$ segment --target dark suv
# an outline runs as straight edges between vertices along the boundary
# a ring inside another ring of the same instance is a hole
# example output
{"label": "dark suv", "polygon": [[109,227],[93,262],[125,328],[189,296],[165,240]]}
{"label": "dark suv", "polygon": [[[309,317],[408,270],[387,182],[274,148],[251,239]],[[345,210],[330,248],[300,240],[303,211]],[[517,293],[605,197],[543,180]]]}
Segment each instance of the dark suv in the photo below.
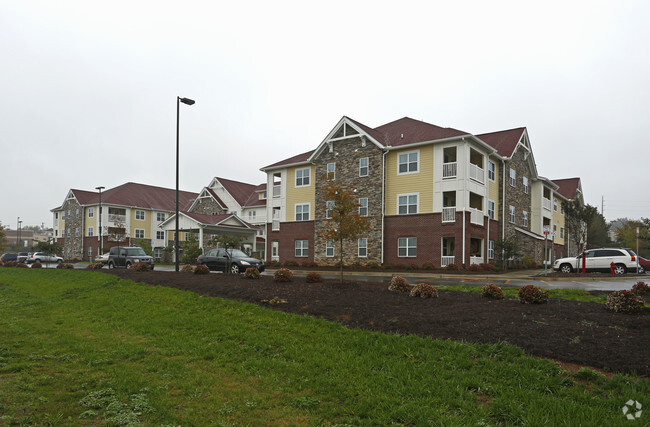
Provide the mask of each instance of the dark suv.
{"label": "dark suv", "polygon": [[228,260],[230,259],[230,271],[234,274],[243,273],[248,267],[256,267],[260,273],[264,271],[265,267],[262,261],[255,258],[249,257],[249,255],[238,249],[212,249],[197,258],[197,263],[200,265],[206,265],[210,270],[225,271],[227,267]]}
{"label": "dark suv", "polygon": [[109,268],[115,268],[120,267],[129,268],[132,264],[144,263],[149,264],[153,271],[154,265],[154,261],[152,257],[146,254],[142,248],[138,247],[115,246],[117,247],[111,247],[107,264]]}
{"label": "dark suv", "polygon": [[4,263],[7,262],[13,261],[17,261],[17,256],[19,256],[15,253],[5,253],[0,257],[0,261]]}

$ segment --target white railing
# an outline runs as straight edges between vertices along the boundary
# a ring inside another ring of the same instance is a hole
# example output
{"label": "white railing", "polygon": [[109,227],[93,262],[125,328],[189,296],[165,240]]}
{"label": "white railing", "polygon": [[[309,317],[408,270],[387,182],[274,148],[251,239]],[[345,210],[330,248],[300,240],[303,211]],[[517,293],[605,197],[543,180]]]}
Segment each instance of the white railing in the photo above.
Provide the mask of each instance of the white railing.
{"label": "white railing", "polygon": [[456,208],[454,207],[443,207],[442,210],[442,222],[455,222],[455,218]]}
{"label": "white railing", "polygon": [[543,198],[542,203],[542,207],[550,211],[551,209],[551,200],[546,198]]}
{"label": "white railing", "polygon": [[114,222],[126,222],[126,215],[110,214],[108,216],[108,220]]}
{"label": "white railing", "polygon": [[441,266],[444,267],[450,264],[454,264],[455,257],[453,256],[442,256],[441,259]]}
{"label": "white railing", "polygon": [[278,219],[273,219],[272,222],[272,231],[279,231],[280,229],[280,220]]}
{"label": "white railing", "polygon": [[455,162],[452,162],[448,163],[443,163],[443,179],[446,178],[455,178],[457,175],[457,163]]}
{"label": "white railing", "polygon": [[474,208],[470,208],[470,219],[471,223],[475,224],[484,225],[484,215],[482,211]]}
{"label": "white railing", "polygon": [[281,186],[277,185],[273,187],[273,197],[280,197],[281,195]]}
{"label": "white railing", "polygon": [[471,257],[470,258],[470,265],[475,264],[480,264],[484,262],[484,261],[483,257],[477,257],[473,256]]}
{"label": "white railing", "polygon": [[484,183],[484,170],[478,166],[472,163],[470,163],[470,179],[472,179],[481,183]]}

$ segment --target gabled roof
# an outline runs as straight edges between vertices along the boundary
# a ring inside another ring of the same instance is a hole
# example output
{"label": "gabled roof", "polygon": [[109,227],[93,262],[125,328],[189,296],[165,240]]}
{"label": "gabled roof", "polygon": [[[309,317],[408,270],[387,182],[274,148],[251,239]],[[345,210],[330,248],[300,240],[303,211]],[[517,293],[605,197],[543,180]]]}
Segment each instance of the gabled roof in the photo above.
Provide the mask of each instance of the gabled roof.
{"label": "gabled roof", "polygon": [[243,206],[247,207],[266,206],[266,199],[260,199],[259,194],[266,190],[267,184],[261,184],[255,187],[255,191],[250,195],[248,199]]}
{"label": "gabled roof", "polygon": [[456,137],[469,136],[470,133],[451,128],[444,128],[407,117],[402,118],[375,128],[374,131],[381,135],[381,142],[386,146],[390,146],[395,147],[417,143],[434,141]]}
{"label": "gabled roof", "polygon": [[[185,211],[179,213],[179,215],[189,218],[201,225],[208,226],[216,226],[231,227],[257,230],[257,227],[243,220],[235,215],[231,214],[214,215],[194,213]],[[160,224],[161,227],[169,223],[175,222],[175,215],[172,215]],[[232,223],[236,221],[236,225]]]}
{"label": "gabled roof", "polygon": [[526,130],[525,126],[518,128],[476,135],[476,137],[480,139],[497,150],[497,153],[503,157],[507,157],[508,158],[512,156],[518,144]]}
{"label": "gabled roof", "polygon": [[268,169],[273,169],[287,166],[297,164],[302,164],[306,163],[309,158],[315,150],[309,151],[286,159],[259,169],[265,171]]}
{"label": "gabled roof", "polygon": [[552,181],[558,186],[557,192],[569,200],[575,199],[577,194],[580,187],[580,178],[575,177],[577,178],[557,179]]}
{"label": "gabled roof", "polygon": [[264,205],[267,203],[263,200],[260,200],[257,192],[260,186],[227,179],[219,177],[214,177],[235,200],[242,207],[258,205]]}

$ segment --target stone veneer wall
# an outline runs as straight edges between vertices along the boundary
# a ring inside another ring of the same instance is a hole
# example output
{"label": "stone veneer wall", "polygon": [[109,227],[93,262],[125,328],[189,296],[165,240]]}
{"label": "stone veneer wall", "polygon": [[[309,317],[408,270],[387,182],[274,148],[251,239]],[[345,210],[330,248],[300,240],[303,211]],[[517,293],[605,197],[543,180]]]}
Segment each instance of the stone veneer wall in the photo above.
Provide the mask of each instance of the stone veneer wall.
{"label": "stone veneer wall", "polygon": [[[531,208],[532,204],[530,191],[532,172],[530,168],[529,161],[524,158],[526,154],[530,155],[521,146],[514,154],[511,160],[507,161],[503,171],[506,180],[505,187],[505,215],[503,219],[505,221],[506,237],[515,236],[515,226],[530,231],[531,220],[532,216]],[[515,188],[511,186],[509,181],[510,167],[516,171],[516,181]],[[529,215],[528,220],[528,226],[523,227],[522,220],[522,211],[527,211]],[[522,176],[526,176],[529,180],[529,191],[527,195],[524,191],[523,181]],[[515,207],[515,222],[511,224],[509,208],[510,204]],[[526,257],[534,254],[525,253]]]}
{"label": "stone veneer wall", "polygon": [[193,213],[211,215],[216,212],[219,215],[227,213],[218,203],[217,201],[211,198],[201,198],[194,206],[191,212]]}
{"label": "stone veneer wall", "polygon": [[[63,243],[63,258],[66,260],[71,260],[75,258],[82,258],[87,256],[84,252],[83,238],[84,234],[84,211],[81,205],[74,199],[67,199],[62,206],[62,211],[65,211],[65,221],[64,225],[65,229],[65,237]],[[78,237],[75,232],[76,227],[80,230]],[[75,214],[78,208],[79,214]],[[70,211],[70,215],[68,215],[68,210]]]}
{"label": "stone veneer wall", "polygon": [[[322,189],[326,182],[327,163],[336,163],[336,170],[335,181],[346,191],[356,191],[355,198],[368,198],[368,217],[372,228],[365,236],[368,242],[367,257],[358,257],[358,240],[344,242],[344,265],[356,263],[364,265],[371,263],[381,263],[382,247],[381,235],[382,219],[383,150],[372,143],[360,137],[356,137],[332,142],[333,150],[326,148],[315,160],[315,181],[314,234],[314,261],[320,265],[334,265],[339,262],[339,242],[334,242],[335,257],[326,257],[326,241],[318,235],[324,228],[326,221],[326,201]],[[359,159],[368,157],[368,176],[359,177]]]}

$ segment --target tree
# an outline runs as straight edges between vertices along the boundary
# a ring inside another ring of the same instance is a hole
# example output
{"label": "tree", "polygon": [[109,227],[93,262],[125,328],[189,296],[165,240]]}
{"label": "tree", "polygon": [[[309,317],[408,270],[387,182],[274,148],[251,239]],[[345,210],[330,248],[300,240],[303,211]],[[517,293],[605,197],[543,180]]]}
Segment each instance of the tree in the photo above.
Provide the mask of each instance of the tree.
{"label": "tree", "polygon": [[63,251],[61,245],[51,240],[47,242],[38,242],[34,247],[34,251],[39,252],[44,252],[49,254],[62,255]]}
{"label": "tree", "polygon": [[611,245],[611,241],[609,237],[609,228],[603,215],[597,212],[587,224],[587,238],[588,242],[587,244],[588,248],[606,247]]}
{"label": "tree", "polygon": [[344,241],[355,240],[370,230],[370,223],[368,217],[364,217],[360,216],[358,211],[359,205],[353,192],[344,190],[337,182],[329,179],[323,187],[323,195],[328,204],[329,219],[324,222],[323,229],[318,232],[318,236],[328,241],[334,241],[339,243],[339,256],[340,278],[342,284],[343,278],[344,250]]}
{"label": "tree", "polygon": [[0,225],[0,251],[3,251],[6,243],[6,235],[4,231],[4,226]]}
{"label": "tree", "polygon": [[501,239],[495,240],[495,250],[497,257],[497,261],[500,261],[504,270],[507,270],[507,260],[511,258],[515,257],[519,255],[519,250],[518,241],[515,235]]}
{"label": "tree", "polygon": [[585,249],[587,243],[588,229],[588,225],[598,212],[594,206],[588,205],[582,205],[577,199],[569,202],[562,202],[565,215],[565,226],[567,230],[569,243],[574,243],[576,252],[580,252]]}
{"label": "tree", "polygon": [[616,242],[619,247],[630,248],[636,251],[637,243],[636,229],[639,228],[638,247],[640,256],[646,257],[650,257],[650,219],[644,218],[640,220],[629,220],[626,218],[615,221],[620,224],[616,232]]}
{"label": "tree", "polygon": [[202,254],[202,250],[199,245],[194,233],[190,232],[187,240],[183,245],[183,251],[182,262],[186,264],[192,264],[196,262],[197,257]]}
{"label": "tree", "polygon": [[142,239],[137,239],[136,241],[136,245],[140,247],[144,250],[146,254],[151,256],[153,255],[153,251],[151,245],[148,240]]}
{"label": "tree", "polygon": [[[214,236],[209,242],[209,245],[224,248],[228,253],[228,250],[236,249],[240,249],[244,238],[242,236],[222,234],[219,234]],[[231,272],[231,257],[227,257],[226,266],[224,273],[229,275]]]}

